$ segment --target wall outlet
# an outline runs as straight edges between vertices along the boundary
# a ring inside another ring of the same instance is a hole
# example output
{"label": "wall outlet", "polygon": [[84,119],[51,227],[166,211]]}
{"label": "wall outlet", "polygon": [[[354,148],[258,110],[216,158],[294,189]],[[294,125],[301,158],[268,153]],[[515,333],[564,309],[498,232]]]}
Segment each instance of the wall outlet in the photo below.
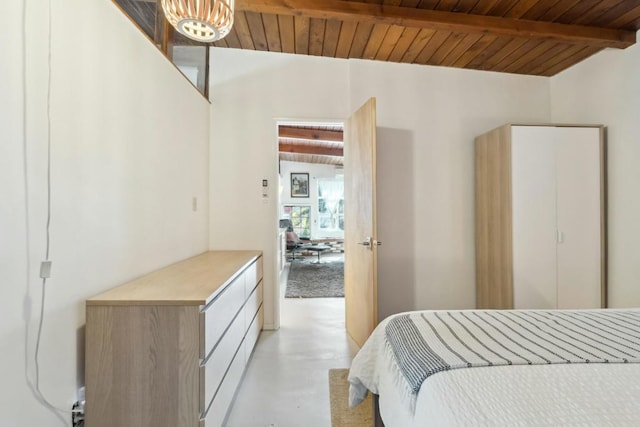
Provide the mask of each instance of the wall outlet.
{"label": "wall outlet", "polygon": [[72,408],[71,419],[71,423],[72,427],[84,427],[84,415],[85,417],[84,408],[84,401],[78,401],[73,404]]}
{"label": "wall outlet", "polygon": [[75,402],[72,407],[72,415],[71,419],[72,423],[72,427],[84,427],[85,405],[85,386],[78,388],[77,399],[79,400]]}

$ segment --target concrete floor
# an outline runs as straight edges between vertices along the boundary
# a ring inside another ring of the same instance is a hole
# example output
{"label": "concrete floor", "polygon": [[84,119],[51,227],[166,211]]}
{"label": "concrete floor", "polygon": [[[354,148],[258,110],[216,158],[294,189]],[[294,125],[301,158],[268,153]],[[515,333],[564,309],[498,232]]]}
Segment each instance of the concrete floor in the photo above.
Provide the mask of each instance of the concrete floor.
{"label": "concrete floor", "polygon": [[358,347],[347,335],[344,326],[344,298],[313,298],[299,299],[283,298],[281,305],[281,328],[277,331],[263,331],[250,361],[227,421],[227,427],[327,427],[331,426],[328,385],[328,369],[349,367]]}

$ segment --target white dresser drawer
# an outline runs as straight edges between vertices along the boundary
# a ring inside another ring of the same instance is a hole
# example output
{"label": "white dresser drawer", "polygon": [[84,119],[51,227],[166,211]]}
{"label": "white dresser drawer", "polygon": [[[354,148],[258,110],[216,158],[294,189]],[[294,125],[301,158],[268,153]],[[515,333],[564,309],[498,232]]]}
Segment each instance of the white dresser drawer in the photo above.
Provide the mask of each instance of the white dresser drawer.
{"label": "white dresser drawer", "polygon": [[244,310],[245,323],[246,327],[245,330],[249,327],[259,308],[262,303],[263,297],[263,282],[260,282],[258,286],[256,287],[248,298],[245,305]]}
{"label": "white dresser drawer", "polygon": [[200,353],[200,358],[203,359],[207,357],[235,316],[241,308],[245,300],[244,275],[241,274],[220,294],[205,309],[201,315],[201,329],[200,334],[201,338]]}
{"label": "white dresser drawer", "polygon": [[231,364],[215,397],[203,419],[200,423],[201,427],[218,427],[222,426],[225,419],[236,390],[244,372],[245,364],[244,343],[242,343]]}
{"label": "white dresser drawer", "polygon": [[262,257],[260,257],[246,269],[244,273],[245,279],[245,295],[249,296],[258,283],[262,278],[263,273],[262,268]]}
{"label": "white dresser drawer", "polygon": [[263,259],[261,255],[256,261],[256,282],[259,282],[263,277]]}
{"label": "white dresser drawer", "polygon": [[242,344],[242,340],[245,333],[245,322],[242,312],[235,319],[218,344],[214,349],[209,358],[204,365],[200,367],[201,410],[202,413],[214,396],[220,385],[226,371],[238,349]]}
{"label": "white dresser drawer", "polygon": [[247,331],[245,338],[245,363],[247,363],[252,353],[254,347],[257,341],[262,328],[263,322],[263,313],[264,311],[262,305],[259,309]]}

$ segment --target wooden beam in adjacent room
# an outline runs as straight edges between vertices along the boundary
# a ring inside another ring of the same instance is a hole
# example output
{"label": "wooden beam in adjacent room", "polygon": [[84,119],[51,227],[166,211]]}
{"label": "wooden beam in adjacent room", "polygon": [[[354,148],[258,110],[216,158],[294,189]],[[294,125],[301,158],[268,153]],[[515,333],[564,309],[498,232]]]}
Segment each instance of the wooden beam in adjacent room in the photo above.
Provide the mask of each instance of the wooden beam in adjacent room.
{"label": "wooden beam in adjacent room", "polygon": [[578,43],[590,46],[604,48],[608,47],[625,48],[636,43],[636,32],[632,31],[588,26],[524,20],[511,18],[477,15],[397,6],[337,0],[236,0],[236,9],[262,13],[359,22],[365,24],[381,24],[455,32],[488,34],[513,37],[535,38],[566,43]]}
{"label": "wooden beam in adjacent room", "polygon": [[336,156],[338,157],[343,156],[343,148],[322,146],[317,145],[305,144],[298,144],[284,143],[280,142],[279,145],[279,152],[284,153],[311,154],[309,155]]}
{"label": "wooden beam in adjacent room", "polygon": [[314,141],[343,142],[343,130],[312,129],[310,128],[303,128],[291,126],[279,126],[279,138],[298,139]]}

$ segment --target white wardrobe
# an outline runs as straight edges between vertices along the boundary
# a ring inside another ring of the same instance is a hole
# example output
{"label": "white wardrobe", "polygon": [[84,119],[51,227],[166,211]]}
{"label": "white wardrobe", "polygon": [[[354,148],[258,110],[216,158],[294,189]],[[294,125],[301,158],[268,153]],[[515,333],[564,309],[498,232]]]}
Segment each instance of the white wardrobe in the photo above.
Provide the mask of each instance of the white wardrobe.
{"label": "white wardrobe", "polygon": [[476,138],[475,145],[476,241],[476,291],[477,309],[570,309],[606,307],[606,245],[604,128],[600,126],[530,125],[506,125]]}

